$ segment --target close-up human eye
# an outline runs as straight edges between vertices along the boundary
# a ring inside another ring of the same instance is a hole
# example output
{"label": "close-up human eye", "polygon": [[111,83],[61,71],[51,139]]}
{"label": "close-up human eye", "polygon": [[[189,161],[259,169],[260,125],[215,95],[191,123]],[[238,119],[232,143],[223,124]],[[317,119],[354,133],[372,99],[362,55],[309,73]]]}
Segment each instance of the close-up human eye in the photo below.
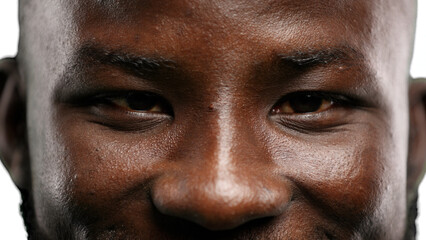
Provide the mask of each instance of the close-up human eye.
{"label": "close-up human eye", "polygon": [[85,100],[81,107],[87,109],[90,114],[90,121],[102,125],[121,131],[145,131],[157,126],[165,121],[171,120],[173,117],[173,113],[171,105],[166,99],[159,95],[154,93],[142,91],[125,91],[123,92],[117,92],[98,94]]}
{"label": "close-up human eye", "polygon": [[306,92],[296,93],[290,94],[282,99],[272,110],[272,114],[299,114],[316,113],[328,110],[329,109],[337,104],[335,100],[328,96],[323,95],[325,94]]}
{"label": "close-up human eye", "polygon": [[320,113],[340,107],[354,107],[361,104],[354,99],[341,94],[331,93],[326,92],[304,91],[299,92],[289,93],[279,100],[277,104],[275,104],[271,111],[271,114],[294,115],[299,115]]}
{"label": "close-up human eye", "polygon": [[101,97],[98,104],[105,105],[109,107],[115,107],[119,110],[132,112],[139,113],[163,113],[168,114],[170,113],[170,109],[167,105],[166,101],[159,96],[155,94],[146,92],[130,92],[122,94],[118,94],[110,96]]}
{"label": "close-up human eye", "polygon": [[287,94],[280,99],[272,108],[270,112],[271,118],[281,126],[304,132],[309,131],[321,131],[343,125],[350,122],[348,117],[357,109],[362,107],[364,103],[360,100],[355,99],[346,95],[332,92],[312,91],[301,91]]}

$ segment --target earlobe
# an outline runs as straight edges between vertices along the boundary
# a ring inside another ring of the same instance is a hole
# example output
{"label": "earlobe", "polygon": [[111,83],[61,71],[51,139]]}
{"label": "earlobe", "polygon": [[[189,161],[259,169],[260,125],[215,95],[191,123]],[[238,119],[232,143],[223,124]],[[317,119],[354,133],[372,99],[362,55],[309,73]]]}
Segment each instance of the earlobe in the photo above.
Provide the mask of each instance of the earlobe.
{"label": "earlobe", "polygon": [[409,90],[410,114],[410,127],[409,150],[407,173],[407,190],[409,201],[416,197],[418,187],[426,171],[426,79],[417,79],[411,82]]}
{"label": "earlobe", "polygon": [[1,160],[9,172],[15,184],[21,188],[26,188],[28,180],[28,176],[27,172],[29,168],[27,148],[25,111],[25,103],[22,84],[21,80],[19,76],[18,67],[17,63],[15,59],[2,59],[0,62],[0,156]]}

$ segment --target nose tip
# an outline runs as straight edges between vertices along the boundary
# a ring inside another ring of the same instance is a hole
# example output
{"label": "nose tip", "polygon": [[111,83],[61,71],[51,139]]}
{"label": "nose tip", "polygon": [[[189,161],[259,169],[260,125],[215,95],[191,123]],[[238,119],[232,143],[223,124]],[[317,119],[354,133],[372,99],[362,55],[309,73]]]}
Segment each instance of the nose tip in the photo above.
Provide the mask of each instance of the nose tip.
{"label": "nose tip", "polygon": [[180,218],[190,221],[210,230],[229,230],[244,224],[252,220],[280,215],[284,210],[291,198],[291,190],[287,182],[282,179],[267,177],[252,177],[249,179],[238,179],[238,181],[211,179],[181,179],[176,176],[170,176],[158,180],[153,188],[152,196],[155,207],[163,214]]}

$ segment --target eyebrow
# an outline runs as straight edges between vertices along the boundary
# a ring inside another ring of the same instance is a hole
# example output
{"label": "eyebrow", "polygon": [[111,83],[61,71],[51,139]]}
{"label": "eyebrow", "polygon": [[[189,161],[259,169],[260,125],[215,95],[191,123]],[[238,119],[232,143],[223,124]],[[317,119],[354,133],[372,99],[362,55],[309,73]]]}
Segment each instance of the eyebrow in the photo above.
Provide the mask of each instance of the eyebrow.
{"label": "eyebrow", "polygon": [[[79,67],[87,68],[92,68],[91,64],[95,63],[117,67],[134,75],[149,81],[168,80],[170,75],[175,80],[186,78],[182,76],[176,78],[182,73],[179,64],[172,60],[153,54],[141,54],[136,51],[127,49],[125,45],[117,47],[111,46],[106,46],[96,43],[89,42],[83,45],[74,52],[72,62],[73,62],[61,77],[62,81],[57,87],[56,101],[65,101],[67,94],[62,91],[76,88],[71,84],[77,75],[81,74]],[[279,54],[275,54],[275,60],[278,60],[279,68],[288,74],[292,67],[296,72],[303,71],[309,71],[317,66],[324,67],[335,66],[341,66],[350,68],[354,67],[363,76],[356,78],[360,81],[365,82],[374,82],[371,80],[376,78],[375,72],[370,68],[364,55],[357,50],[347,45],[338,45],[333,47],[313,48],[303,48],[292,50]],[[82,75],[80,79],[86,79]]]}
{"label": "eyebrow", "polygon": [[[101,45],[93,42],[88,42],[80,47],[74,55],[77,61],[86,65],[96,64],[112,66],[142,79],[154,81],[163,81],[172,76],[177,80],[177,76],[182,73],[180,67],[175,61],[153,54],[140,54],[133,50],[129,50],[124,46],[115,47]],[[367,63],[363,54],[354,48],[346,44],[319,48],[306,48],[294,49],[287,52],[274,55],[278,62],[280,68],[288,74],[290,73],[295,74],[302,72],[313,70],[317,67],[322,67],[326,68],[335,66],[349,68],[355,67],[361,69],[366,79],[373,79],[374,75]]]}
{"label": "eyebrow", "polygon": [[[83,45],[77,52],[76,57],[82,59],[87,59],[104,64],[118,66],[143,77],[147,75],[152,74],[161,69],[166,70],[166,69],[171,70],[176,69],[177,65],[173,60],[162,58],[164,57],[150,57],[140,56],[118,49],[109,49],[89,43]],[[319,49],[297,50],[290,53],[283,54],[279,54],[278,57],[282,64],[291,65],[298,67],[313,67],[319,65],[325,65],[333,63],[343,65],[351,65],[365,61],[364,55],[355,49],[347,45],[336,47],[330,47],[323,49]]]}
{"label": "eyebrow", "polygon": [[300,68],[315,67],[313,66],[323,65],[334,64],[346,66],[351,65],[365,63],[365,58],[363,54],[355,49],[346,45],[342,46],[334,47],[330,47],[323,49],[316,49],[300,50],[287,54],[282,54],[278,55],[279,59],[282,64],[289,65]]}
{"label": "eyebrow", "polygon": [[136,55],[132,53],[127,52],[120,49],[111,49],[99,46],[92,44],[85,44],[77,50],[76,57],[78,59],[84,59],[89,61],[98,63],[106,65],[116,66],[120,68],[130,72],[136,75],[141,77],[145,77],[156,74],[162,71],[170,71],[176,69],[177,65],[173,60],[162,58],[164,57],[149,57]]}

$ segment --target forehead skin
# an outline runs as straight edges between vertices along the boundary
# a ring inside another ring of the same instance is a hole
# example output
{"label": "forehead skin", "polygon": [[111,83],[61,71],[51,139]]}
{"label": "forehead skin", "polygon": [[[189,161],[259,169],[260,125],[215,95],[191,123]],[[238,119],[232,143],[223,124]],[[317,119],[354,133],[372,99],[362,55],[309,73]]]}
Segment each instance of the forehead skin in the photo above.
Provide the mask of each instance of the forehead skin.
{"label": "forehead skin", "polygon": [[[172,237],[186,239],[203,237],[277,239],[335,238],[340,239],[402,239],[405,226],[405,190],[408,129],[407,82],[413,31],[414,4],[410,1],[335,1],[144,1],[140,0],[118,1],[56,1],[21,1],[21,37],[19,59],[27,85],[29,142],[36,221],[43,235],[57,238],[62,231],[76,238],[110,238],[127,239]],[[113,124],[123,126],[130,118],[118,113],[93,113],[92,107],[75,104],[75,99],[106,89],[116,91],[152,91],[165,97],[173,107],[173,119],[167,118],[156,125],[139,131],[122,131],[106,126]],[[283,121],[271,116],[270,110],[282,96],[299,91],[319,91],[340,93],[361,99],[366,105],[349,109],[340,109],[303,119],[296,117]],[[171,68],[151,75],[126,67],[135,59],[152,59],[173,64]],[[320,63],[298,69],[294,64],[313,57],[324,56]],[[182,218],[197,224],[175,220]],[[229,231],[209,232],[205,229]]]}

